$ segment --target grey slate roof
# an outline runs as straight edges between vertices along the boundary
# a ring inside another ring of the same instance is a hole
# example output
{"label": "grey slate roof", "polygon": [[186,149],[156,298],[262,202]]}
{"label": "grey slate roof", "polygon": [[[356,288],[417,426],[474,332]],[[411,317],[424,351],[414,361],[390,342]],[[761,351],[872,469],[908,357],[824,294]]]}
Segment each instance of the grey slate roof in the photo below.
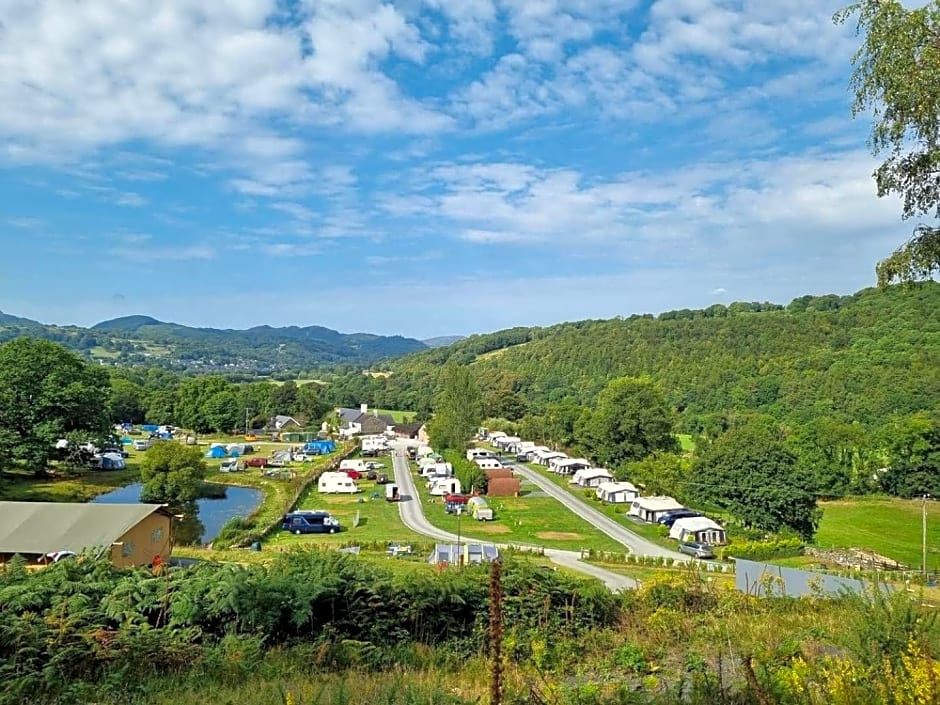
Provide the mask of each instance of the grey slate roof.
{"label": "grey slate roof", "polygon": [[361,409],[357,408],[356,409],[348,408],[338,408],[338,414],[341,420],[346,423],[350,423],[356,421],[362,414]]}
{"label": "grey slate roof", "polygon": [[46,554],[54,551],[67,550],[79,553],[86,549],[98,547],[107,548],[138,523],[155,512],[162,510],[164,505],[152,504],[83,504],[40,502],[0,502],[0,554]]}

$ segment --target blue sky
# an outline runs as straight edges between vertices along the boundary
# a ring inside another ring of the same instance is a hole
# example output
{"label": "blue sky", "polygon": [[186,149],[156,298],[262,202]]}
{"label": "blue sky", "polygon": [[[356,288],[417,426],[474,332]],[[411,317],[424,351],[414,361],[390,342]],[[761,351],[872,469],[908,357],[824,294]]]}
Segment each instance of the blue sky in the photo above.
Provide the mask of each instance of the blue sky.
{"label": "blue sky", "polygon": [[909,234],[895,201],[876,198],[864,116],[852,122],[847,85],[856,38],[851,27],[834,27],[830,16],[842,4],[818,0],[411,0],[387,4],[373,0],[130,1],[123,3],[6,0],[0,7],[0,229],[5,255],[0,262],[0,309],[50,322],[88,324],[138,312],[187,324],[220,327],[321,324],[341,330],[431,336],[750,300],[786,301],[807,293],[848,293],[872,284],[874,264]]}

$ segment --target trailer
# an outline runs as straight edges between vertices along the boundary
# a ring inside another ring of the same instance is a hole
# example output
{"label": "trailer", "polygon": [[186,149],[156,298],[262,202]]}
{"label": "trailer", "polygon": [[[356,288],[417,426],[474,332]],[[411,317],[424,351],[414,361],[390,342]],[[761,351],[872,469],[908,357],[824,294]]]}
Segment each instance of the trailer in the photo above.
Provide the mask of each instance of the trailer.
{"label": "trailer", "polygon": [[386,501],[391,502],[396,502],[401,500],[400,493],[398,485],[392,484],[387,484],[385,487],[385,497]]}
{"label": "trailer", "polygon": [[326,493],[349,494],[358,493],[360,490],[354,481],[344,472],[324,472],[320,477],[318,481],[318,491],[321,493]]}

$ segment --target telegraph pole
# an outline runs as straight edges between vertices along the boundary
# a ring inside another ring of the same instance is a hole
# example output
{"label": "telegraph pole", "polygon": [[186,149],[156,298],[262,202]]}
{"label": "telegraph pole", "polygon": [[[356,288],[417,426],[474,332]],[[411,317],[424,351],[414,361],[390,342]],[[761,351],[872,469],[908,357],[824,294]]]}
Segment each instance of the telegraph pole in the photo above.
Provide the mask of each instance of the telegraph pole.
{"label": "telegraph pole", "polygon": [[924,585],[927,581],[927,501],[929,497],[929,494],[924,494],[922,500],[922,574]]}

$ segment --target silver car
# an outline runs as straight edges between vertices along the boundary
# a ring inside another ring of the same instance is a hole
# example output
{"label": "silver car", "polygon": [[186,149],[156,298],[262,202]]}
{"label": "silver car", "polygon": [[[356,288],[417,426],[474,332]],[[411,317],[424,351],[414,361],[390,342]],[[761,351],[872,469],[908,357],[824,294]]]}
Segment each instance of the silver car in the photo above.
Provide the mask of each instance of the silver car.
{"label": "silver car", "polygon": [[679,545],[679,551],[683,553],[699,559],[715,559],[715,554],[713,548],[709,544],[697,542],[681,542]]}

